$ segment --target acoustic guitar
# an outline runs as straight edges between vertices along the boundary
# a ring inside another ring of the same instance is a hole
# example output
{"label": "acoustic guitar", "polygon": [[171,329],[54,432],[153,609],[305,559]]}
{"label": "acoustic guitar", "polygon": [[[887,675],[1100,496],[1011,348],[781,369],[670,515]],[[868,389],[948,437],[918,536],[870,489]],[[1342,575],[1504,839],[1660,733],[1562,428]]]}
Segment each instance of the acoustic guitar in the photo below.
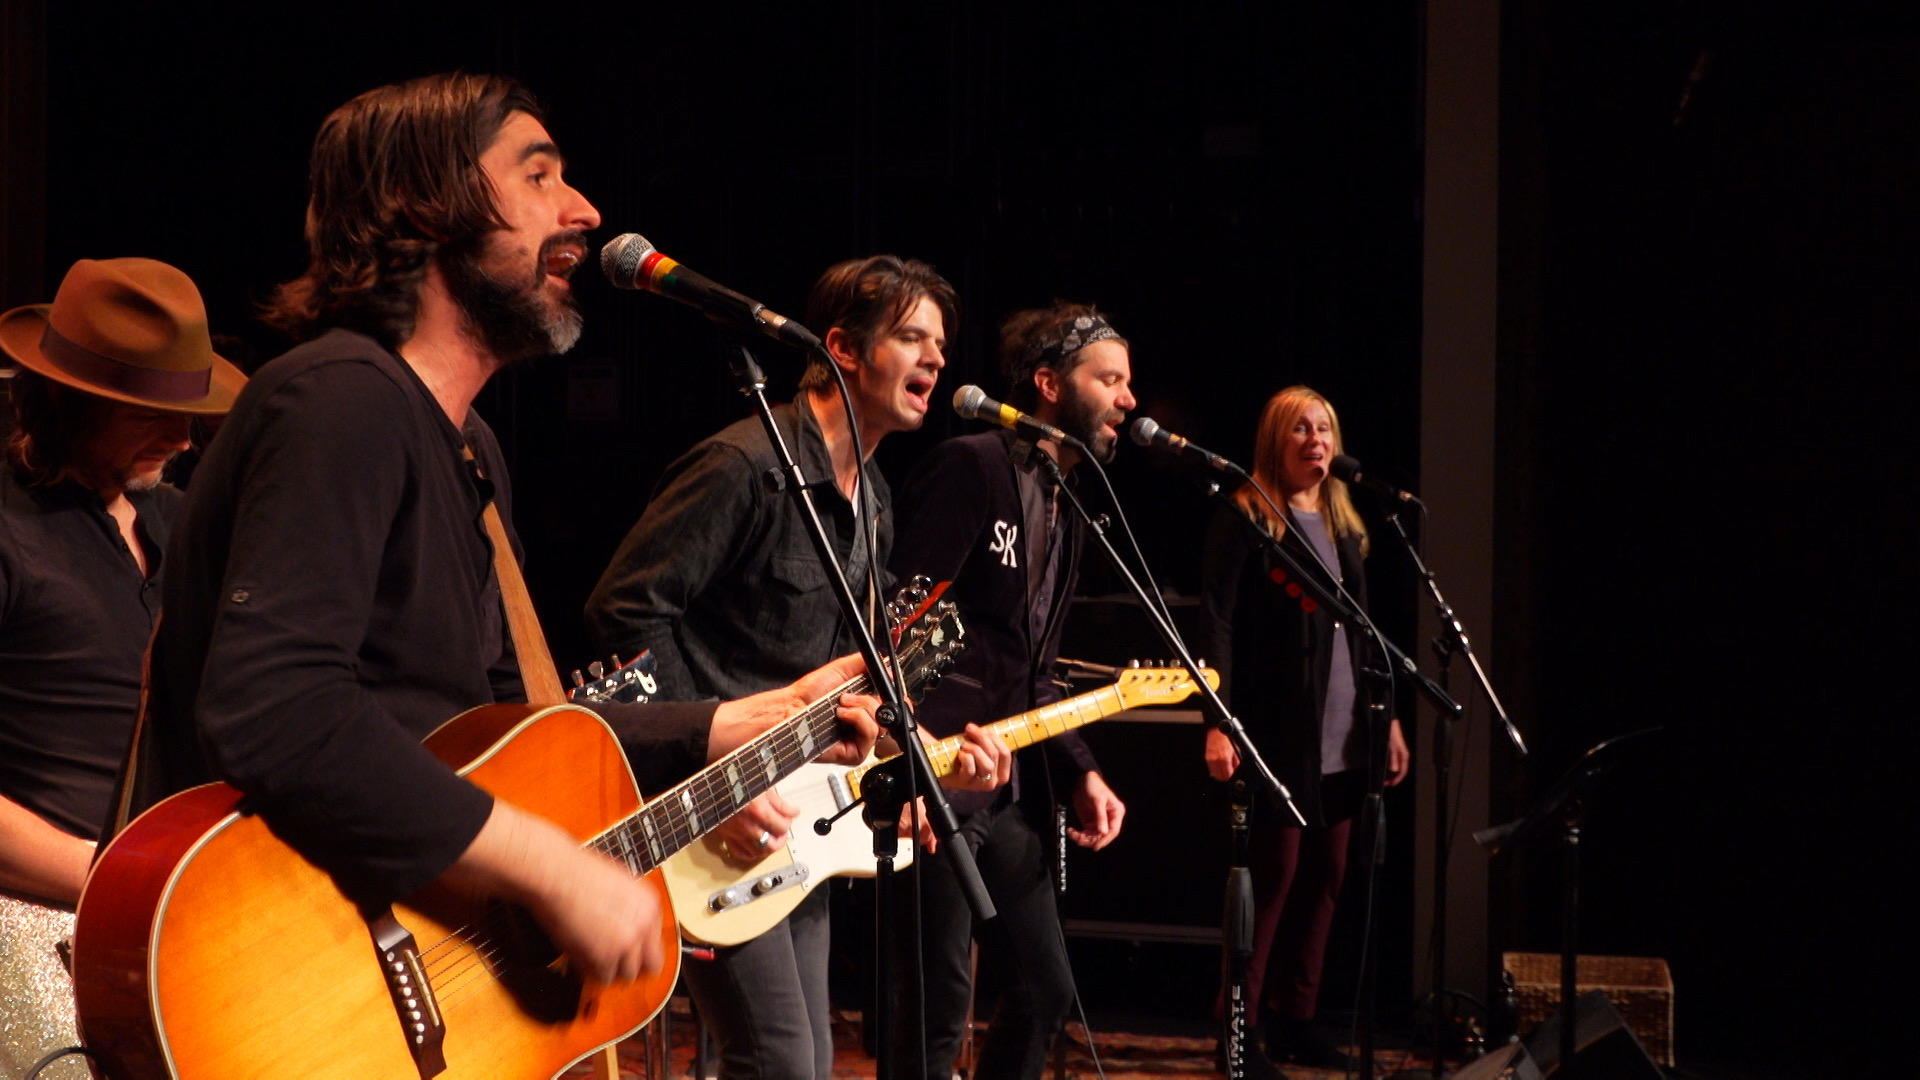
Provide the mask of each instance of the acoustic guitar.
{"label": "acoustic guitar", "polygon": [[[871,689],[862,675],[649,802],[643,801],[614,734],[596,714],[574,706],[491,705],[464,712],[428,736],[427,748],[491,794],[547,818],[643,877],[662,901],[663,971],[630,983],[604,986],[576,975],[522,909],[433,886],[370,918],[340,893],[329,876],[277,839],[229,786],[213,784],[185,791],[151,808],[113,839],[90,874],[78,908],[73,954],[82,1036],[115,1080],[265,1078],[511,1080],[555,1077],[596,1049],[630,1035],[658,1012],[678,977],[678,932],[658,867],[837,740],[839,696]],[[907,693],[919,693],[950,665],[965,633],[952,604],[923,589],[895,638]]]}

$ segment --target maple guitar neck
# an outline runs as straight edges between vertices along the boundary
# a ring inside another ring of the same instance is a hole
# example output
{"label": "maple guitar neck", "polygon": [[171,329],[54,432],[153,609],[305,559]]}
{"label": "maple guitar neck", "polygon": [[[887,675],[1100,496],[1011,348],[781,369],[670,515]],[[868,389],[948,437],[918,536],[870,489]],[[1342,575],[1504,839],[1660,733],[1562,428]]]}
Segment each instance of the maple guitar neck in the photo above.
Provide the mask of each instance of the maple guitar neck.
{"label": "maple guitar neck", "polygon": [[[1019,750],[1126,710],[1134,705],[1118,683],[1104,688],[1043,706],[990,724],[986,730],[997,735],[1013,750]],[[957,759],[965,743],[965,736],[955,735],[930,744],[925,749],[936,778],[943,778],[955,771]],[[847,775],[847,782],[855,795],[859,793],[860,779],[882,761],[852,769]]]}

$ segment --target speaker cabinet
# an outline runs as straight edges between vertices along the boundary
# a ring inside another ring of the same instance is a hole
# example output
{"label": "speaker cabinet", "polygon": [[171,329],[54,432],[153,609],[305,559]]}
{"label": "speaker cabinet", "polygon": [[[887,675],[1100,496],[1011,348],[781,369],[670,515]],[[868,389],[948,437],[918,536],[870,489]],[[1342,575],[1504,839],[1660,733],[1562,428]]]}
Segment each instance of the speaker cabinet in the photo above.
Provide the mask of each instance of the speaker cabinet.
{"label": "speaker cabinet", "polygon": [[1566,1069],[1560,1067],[1560,1032],[1564,1017],[1558,1013],[1535,1028],[1525,1039],[1526,1048],[1538,1065],[1540,1075],[1561,1080],[1664,1080],[1663,1072],[1625,1022],[1604,992],[1596,989],[1575,999],[1575,1058]]}

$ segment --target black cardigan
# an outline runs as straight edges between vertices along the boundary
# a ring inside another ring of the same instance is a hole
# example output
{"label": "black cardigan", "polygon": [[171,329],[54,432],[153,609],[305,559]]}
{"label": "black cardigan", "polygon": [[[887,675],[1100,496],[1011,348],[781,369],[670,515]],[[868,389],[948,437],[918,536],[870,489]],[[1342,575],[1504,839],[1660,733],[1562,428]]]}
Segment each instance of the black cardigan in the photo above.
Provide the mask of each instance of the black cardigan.
{"label": "black cardigan", "polygon": [[[1323,607],[1309,612],[1275,575],[1278,562],[1267,549],[1269,541],[1237,507],[1222,506],[1210,521],[1203,554],[1201,636],[1209,662],[1222,673],[1221,694],[1245,726],[1253,742],[1281,782],[1286,784],[1310,824],[1321,825],[1321,725],[1332,662],[1333,616]],[[1366,609],[1366,582],[1357,537],[1339,537],[1337,544],[1346,589]],[[1356,674],[1362,669],[1366,648],[1361,634],[1346,634]],[[1366,688],[1362,679],[1356,687],[1354,723],[1358,730],[1365,724]],[[1314,564],[1298,538],[1289,537],[1288,545],[1309,568]]]}

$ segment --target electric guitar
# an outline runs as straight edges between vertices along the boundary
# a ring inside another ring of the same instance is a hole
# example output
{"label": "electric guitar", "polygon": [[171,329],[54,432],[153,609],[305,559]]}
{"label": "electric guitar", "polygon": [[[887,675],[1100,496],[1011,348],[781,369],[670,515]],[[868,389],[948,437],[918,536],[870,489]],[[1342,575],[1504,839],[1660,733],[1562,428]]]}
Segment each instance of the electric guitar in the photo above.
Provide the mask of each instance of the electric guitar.
{"label": "electric guitar", "polygon": [[[191,789],[154,806],[115,838],[96,863],[80,900],[73,953],[82,1035],[114,1080],[266,1078],[516,1080],[554,1077],[598,1048],[628,1036],[659,1011],[678,976],[678,933],[657,867],[836,741],[840,695],[870,690],[863,674],[644,805],[617,739],[599,716],[575,706],[491,705],[464,712],[427,737],[426,747],[486,791],[555,823],[631,869],[661,896],[664,970],[628,984],[600,985],[574,974],[523,909],[431,885],[385,913],[364,914],[338,891],[331,878],[274,837],[261,819],[242,810],[240,793],[220,783]],[[953,605],[917,585],[916,605],[895,637],[907,694],[923,689],[949,666],[965,635]]]}
{"label": "electric guitar", "polygon": [[[780,795],[801,808],[788,843],[748,866],[733,858],[714,837],[690,845],[668,859],[662,869],[685,938],[711,945],[735,945],[764,933],[794,910],[812,890],[834,876],[874,876],[871,834],[856,814],[838,818],[825,837],[812,828],[816,819],[836,817],[859,797],[861,777],[880,761],[872,756],[858,767],[809,764],[775,786]],[[1133,707],[1178,702],[1198,691],[1185,668],[1131,668],[1120,669],[1116,684],[996,722],[989,727],[1016,750]],[[925,747],[935,774],[944,777],[953,771],[964,740],[957,735]],[[913,843],[903,844],[894,866],[903,867],[911,863]],[[1219,675],[1210,668],[1201,669],[1209,686],[1218,689]]]}

